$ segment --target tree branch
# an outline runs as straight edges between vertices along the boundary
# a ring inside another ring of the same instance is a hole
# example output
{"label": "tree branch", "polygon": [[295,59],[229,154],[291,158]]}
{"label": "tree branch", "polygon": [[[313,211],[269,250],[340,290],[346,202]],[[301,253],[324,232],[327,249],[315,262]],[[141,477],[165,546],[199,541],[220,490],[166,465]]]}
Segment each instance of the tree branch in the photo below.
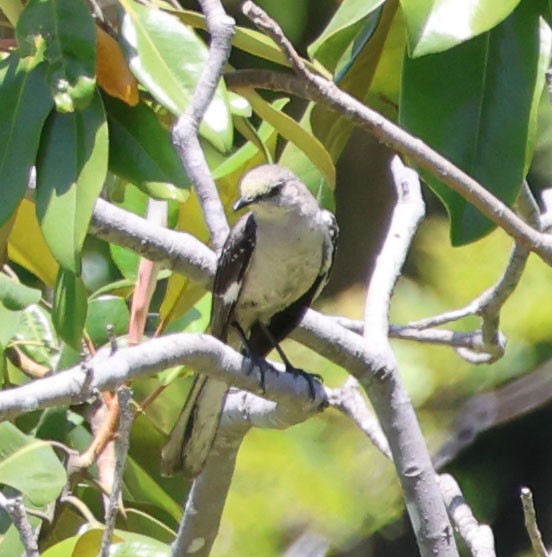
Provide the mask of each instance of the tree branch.
{"label": "tree branch", "polygon": [[[493,222],[502,228],[505,232],[542,258],[547,264],[552,265],[552,238],[530,227],[509,208],[475,180],[427,145],[420,139],[410,134],[342,90],[334,83],[305,69],[303,64],[297,65],[292,61],[298,76],[264,70],[246,70],[229,73],[225,76],[228,86],[237,91],[244,88],[264,88],[298,96],[322,104],[348,118],[356,124],[365,129],[390,148],[407,156],[421,167],[427,170],[477,208]],[[272,35],[273,29],[260,17],[254,12],[255,23],[275,40],[279,41]]]}
{"label": "tree branch", "polygon": [[173,141],[200,200],[204,218],[211,235],[211,242],[215,252],[219,252],[228,234],[229,229],[223,206],[200,144],[198,133],[200,123],[214,96],[216,88],[221,78],[230,54],[232,39],[235,33],[235,21],[226,14],[219,0],[200,0],[201,7],[206,19],[211,38],[208,58],[197,85],[192,100],[185,113],[179,119],[173,129]]}
{"label": "tree branch", "polygon": [[10,517],[15,527],[18,531],[25,550],[26,557],[40,557],[36,537],[28,517],[27,512],[23,503],[23,497],[19,496],[8,498],[0,491],[0,505]]}

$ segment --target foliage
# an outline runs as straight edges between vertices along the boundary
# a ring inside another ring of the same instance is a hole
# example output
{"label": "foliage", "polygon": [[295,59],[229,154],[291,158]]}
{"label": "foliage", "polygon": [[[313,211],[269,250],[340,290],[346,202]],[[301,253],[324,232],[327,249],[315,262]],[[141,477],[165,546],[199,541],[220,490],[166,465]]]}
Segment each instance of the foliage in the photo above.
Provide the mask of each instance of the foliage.
{"label": "foliage", "polygon": [[[101,195],[130,211],[145,215],[151,199],[167,201],[169,225],[208,242],[200,205],[169,135],[174,119],[185,112],[207,58],[203,15],[162,2],[154,4],[120,0],[121,20],[109,33],[94,20],[86,0],[0,0],[15,46],[5,51],[0,67],[0,253],[14,272],[0,275],[0,340],[3,387],[29,382],[28,369],[20,369],[10,356],[14,349],[53,372],[78,362],[83,344],[90,353],[108,342],[107,324],[121,337],[129,328],[129,297],[137,279],[139,258],[114,245],[98,247],[101,264],[93,263],[88,231],[96,200]],[[546,154],[552,119],[544,82],[552,43],[549,4],[538,0],[479,0],[475,2],[408,0],[343,0],[328,21],[315,21],[322,32],[307,47],[309,67],[334,78],[341,88],[395,120],[481,182],[500,199],[512,205],[528,172],[535,190],[551,176]],[[219,540],[219,553],[272,555],[284,548],[287,533],[268,522],[252,538],[249,527],[259,520],[259,499],[283,468],[280,510],[296,499],[302,503],[277,519],[295,524],[310,515],[310,522],[341,546],[390,522],[401,510],[399,492],[380,457],[363,453],[364,441],[332,414],[281,436],[255,432],[245,445],[228,509],[230,517],[240,509],[243,520],[232,521],[237,534]],[[336,165],[354,129],[350,119],[310,102],[298,120],[285,111],[289,98],[264,97],[249,88],[231,92],[222,80],[198,132],[226,209],[232,205],[240,176],[249,168],[275,159],[298,173],[326,207],[335,207]],[[184,370],[172,370],[132,385],[139,403],[162,385],[167,386],[137,419],[132,435],[123,502],[129,513],[120,520],[115,554],[165,555],[179,520],[186,487],[180,481],[161,478],[156,458],[190,385]],[[17,489],[30,507],[42,508],[57,498],[67,479],[61,459],[47,441],[56,440],[83,452],[91,441],[90,426],[80,409],[67,407],[27,415],[0,427],[0,482],[8,494]],[[102,539],[97,526],[103,519],[97,467],[90,468],[90,477],[72,490],[98,521],[66,507],[51,525],[42,524],[40,545],[46,556],[95,554]],[[210,300],[203,290],[185,277],[166,272],[153,299],[146,335],[178,330],[201,332],[207,329]],[[449,233],[454,245],[474,243],[493,229],[490,222],[435,177],[423,172],[424,181],[438,194],[450,217]],[[266,66],[287,72],[289,63],[274,43],[255,30],[238,27],[232,47],[249,57],[236,57],[238,69]],[[444,243],[429,243],[433,284],[415,298],[424,308],[448,306],[457,294],[441,285],[455,263],[436,253]],[[0,554],[21,554],[21,545],[5,515],[1,515]],[[310,368],[326,371],[330,383],[343,375],[319,357],[296,350]],[[433,396],[440,379],[429,376],[412,386],[420,404]],[[372,511],[350,505],[350,495],[371,483]],[[412,374],[417,359],[424,360],[424,369],[440,369],[426,352],[405,350]],[[508,360],[484,381],[490,385],[515,374]],[[519,319],[510,325],[526,331],[526,344],[541,340],[528,323]],[[407,290],[420,288],[408,282],[401,286],[405,313],[415,309]],[[516,361],[526,354],[521,339]],[[326,514],[315,517],[323,498]],[[99,285],[88,277],[95,272],[100,274]],[[315,0],[308,13],[317,13]]]}

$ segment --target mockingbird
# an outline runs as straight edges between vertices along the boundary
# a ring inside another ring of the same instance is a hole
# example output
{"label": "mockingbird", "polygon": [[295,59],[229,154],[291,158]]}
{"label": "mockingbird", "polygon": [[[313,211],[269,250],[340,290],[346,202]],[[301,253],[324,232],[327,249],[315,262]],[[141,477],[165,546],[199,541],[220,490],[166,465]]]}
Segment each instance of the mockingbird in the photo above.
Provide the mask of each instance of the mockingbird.
{"label": "mockingbird", "polygon": [[[263,358],[298,325],[307,309],[326,284],[333,260],[338,232],[337,224],[333,215],[320,207],[304,183],[291,171],[279,165],[262,165],[246,174],[240,184],[241,197],[234,206],[234,211],[248,206],[251,210],[239,220],[230,232],[221,252],[214,279],[211,330],[212,335],[255,358]],[[217,430],[228,386],[224,383],[198,374],[193,384],[190,394],[162,452],[162,471],[164,475],[184,474],[192,478],[201,472]],[[288,360],[284,357],[287,371],[294,371]]]}

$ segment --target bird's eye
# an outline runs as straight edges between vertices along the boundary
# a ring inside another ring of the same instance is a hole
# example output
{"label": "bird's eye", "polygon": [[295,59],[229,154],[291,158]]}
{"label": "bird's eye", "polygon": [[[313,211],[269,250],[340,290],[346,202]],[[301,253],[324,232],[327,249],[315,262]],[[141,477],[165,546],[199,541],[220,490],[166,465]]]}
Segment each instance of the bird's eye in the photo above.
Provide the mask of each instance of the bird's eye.
{"label": "bird's eye", "polygon": [[269,198],[277,196],[280,192],[286,181],[282,180],[272,185],[270,189],[265,195],[266,198]]}

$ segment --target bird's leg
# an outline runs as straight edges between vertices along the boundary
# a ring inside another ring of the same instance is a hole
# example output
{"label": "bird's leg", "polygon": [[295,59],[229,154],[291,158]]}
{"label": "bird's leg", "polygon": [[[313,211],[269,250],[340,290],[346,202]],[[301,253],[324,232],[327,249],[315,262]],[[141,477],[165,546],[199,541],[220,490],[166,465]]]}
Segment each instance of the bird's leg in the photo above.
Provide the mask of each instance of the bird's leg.
{"label": "bird's leg", "polygon": [[294,366],[290,361],[274,337],[269,329],[264,323],[258,322],[261,329],[273,347],[277,352],[284,363],[286,370],[286,372],[302,376],[308,383],[310,395],[313,400],[315,399],[314,379],[322,384],[323,379],[320,375],[309,373],[301,369]]}
{"label": "bird's leg", "polygon": [[255,353],[252,349],[246,334],[243,329],[237,321],[233,321],[231,324],[238,334],[243,344],[244,348],[242,352],[245,355],[259,368],[260,378],[260,385],[263,395],[265,392],[265,375],[266,367],[270,365],[264,358]]}

